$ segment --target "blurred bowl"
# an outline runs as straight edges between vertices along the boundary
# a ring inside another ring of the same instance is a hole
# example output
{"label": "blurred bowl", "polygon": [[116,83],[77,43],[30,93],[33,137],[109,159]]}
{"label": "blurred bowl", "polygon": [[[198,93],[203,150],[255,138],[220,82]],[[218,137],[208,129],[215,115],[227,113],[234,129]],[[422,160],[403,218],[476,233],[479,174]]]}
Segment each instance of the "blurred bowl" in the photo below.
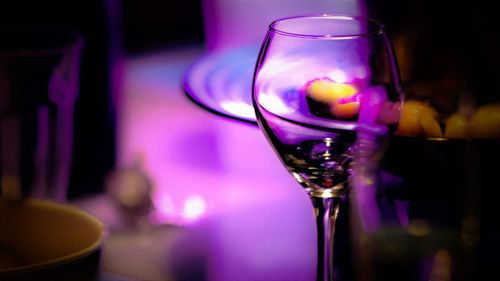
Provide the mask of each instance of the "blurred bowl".
{"label": "blurred bowl", "polygon": [[96,218],[73,206],[44,200],[29,199],[19,202],[10,202],[0,197],[0,280],[98,280],[99,265],[101,248],[104,229],[103,224]]}

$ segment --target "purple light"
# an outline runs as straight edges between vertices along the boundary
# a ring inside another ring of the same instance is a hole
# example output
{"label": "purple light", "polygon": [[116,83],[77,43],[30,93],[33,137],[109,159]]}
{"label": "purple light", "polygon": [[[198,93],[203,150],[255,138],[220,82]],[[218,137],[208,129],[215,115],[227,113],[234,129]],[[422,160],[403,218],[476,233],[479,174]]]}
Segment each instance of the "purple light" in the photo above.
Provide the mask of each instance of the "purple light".
{"label": "purple light", "polygon": [[348,82],[348,79],[346,73],[339,69],[335,69],[337,70],[332,71],[330,75],[331,79],[336,82],[339,83],[344,83]]}
{"label": "purple light", "polygon": [[153,198],[154,208],[154,212],[150,215],[150,219],[153,223],[158,224],[165,224],[171,222],[172,217],[175,217],[175,211],[173,207],[173,203],[168,193],[168,192],[160,190],[156,190]]}
{"label": "purple light", "polygon": [[227,50],[236,47],[261,41],[264,37],[269,23],[278,18],[293,16],[301,14],[317,14],[332,13],[356,15],[363,12],[363,5],[356,0],[350,1],[295,0],[273,1],[251,0],[241,0],[237,1],[229,0],[203,0],[204,23],[206,38],[206,44],[209,51]]}
{"label": "purple light", "polygon": [[376,187],[369,169],[358,169],[357,173],[353,175],[353,183],[352,187],[353,191],[353,196],[350,197],[353,206],[352,211],[359,214],[355,217],[359,220],[356,222],[360,224],[360,228],[355,230],[360,232],[373,233],[379,229],[381,221],[378,210],[378,206],[376,194]]}
{"label": "purple light", "polygon": [[361,106],[358,121],[358,130],[365,130],[377,134],[383,134],[387,132],[387,124],[383,124],[379,123],[379,118],[381,111],[383,107],[387,102],[387,95],[385,89],[380,86],[375,87],[371,87],[366,89],[360,93],[358,98]]}
{"label": "purple light", "polygon": [[277,114],[288,114],[292,113],[296,110],[296,106],[294,106],[290,107],[290,106],[286,104],[274,94],[273,93],[271,88],[269,92],[262,92],[260,101],[261,105],[273,112]]}
{"label": "purple light", "polygon": [[200,218],[205,214],[206,210],[206,204],[203,198],[198,195],[192,195],[188,197],[187,198],[184,203],[183,212],[182,212],[185,219],[191,221],[196,220]]}
{"label": "purple light", "polygon": [[254,118],[255,113],[253,108],[250,104],[240,101],[223,100],[220,102],[220,106],[230,114],[247,119],[250,118]]}

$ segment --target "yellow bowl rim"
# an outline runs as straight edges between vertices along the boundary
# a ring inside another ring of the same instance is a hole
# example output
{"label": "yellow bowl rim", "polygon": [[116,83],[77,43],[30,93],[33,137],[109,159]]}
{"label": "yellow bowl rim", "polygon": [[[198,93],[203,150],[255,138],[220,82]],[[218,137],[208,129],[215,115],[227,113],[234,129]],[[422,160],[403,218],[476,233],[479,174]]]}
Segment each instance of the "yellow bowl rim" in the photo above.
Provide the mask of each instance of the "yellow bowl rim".
{"label": "yellow bowl rim", "polygon": [[[60,210],[71,213],[76,216],[82,217],[91,222],[99,229],[100,234],[94,242],[88,246],[76,252],[64,256],[41,262],[20,266],[4,269],[0,269],[0,276],[5,274],[9,275],[25,271],[33,271],[71,262],[79,258],[89,255],[100,248],[106,234],[104,230],[104,225],[100,220],[79,208],[68,203],[61,203],[48,200],[29,198],[31,199],[24,199],[21,204],[29,204],[35,207],[46,207],[50,209]],[[8,204],[10,203],[0,197],[0,202],[5,202]]]}

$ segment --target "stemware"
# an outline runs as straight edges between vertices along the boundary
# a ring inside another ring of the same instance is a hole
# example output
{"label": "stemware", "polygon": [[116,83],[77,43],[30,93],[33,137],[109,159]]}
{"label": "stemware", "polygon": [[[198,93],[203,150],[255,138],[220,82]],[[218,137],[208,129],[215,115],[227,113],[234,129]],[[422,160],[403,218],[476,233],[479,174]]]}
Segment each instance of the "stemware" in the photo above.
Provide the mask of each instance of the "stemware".
{"label": "stemware", "polygon": [[390,43],[381,24],[371,19],[344,15],[305,15],[275,20],[270,24],[259,54],[254,75],[252,97],[258,123],[273,148],[291,174],[304,188],[311,198],[316,216],[318,256],[316,280],[333,280],[339,273],[334,269],[333,256],[333,244],[336,220],[340,212],[347,211],[340,208],[341,204],[347,197],[353,150],[358,134],[384,135],[398,123],[400,103],[400,86],[397,65]]}

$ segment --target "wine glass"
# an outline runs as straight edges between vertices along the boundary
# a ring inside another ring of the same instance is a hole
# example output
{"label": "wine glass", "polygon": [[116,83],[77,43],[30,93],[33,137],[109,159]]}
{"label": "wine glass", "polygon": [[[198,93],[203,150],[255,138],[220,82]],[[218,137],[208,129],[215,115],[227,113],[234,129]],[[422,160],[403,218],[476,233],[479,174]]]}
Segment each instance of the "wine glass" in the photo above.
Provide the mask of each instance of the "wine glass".
{"label": "wine glass", "polygon": [[333,244],[336,219],[340,212],[346,211],[339,208],[341,202],[347,198],[348,182],[354,147],[358,134],[384,135],[398,123],[400,102],[400,86],[397,65],[390,43],[381,24],[371,19],[344,15],[305,15],[275,20],[270,24],[259,54],[254,75],[252,97],[258,123],[273,148],[291,174],[302,186],[312,200],[316,217],[318,243],[317,280],[327,281],[334,279]]}

